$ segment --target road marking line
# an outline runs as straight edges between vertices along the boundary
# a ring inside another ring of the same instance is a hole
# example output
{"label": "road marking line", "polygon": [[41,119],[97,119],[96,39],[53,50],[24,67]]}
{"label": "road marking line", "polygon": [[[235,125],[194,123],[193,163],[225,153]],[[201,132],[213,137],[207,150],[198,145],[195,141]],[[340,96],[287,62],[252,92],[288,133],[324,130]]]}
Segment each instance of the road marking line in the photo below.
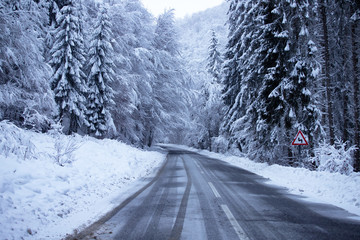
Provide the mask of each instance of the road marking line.
{"label": "road marking line", "polygon": [[221,198],[220,194],[219,193],[212,183],[210,182],[208,182],[209,185],[213,192],[215,196],[215,197],[220,198]]}
{"label": "road marking line", "polygon": [[198,162],[195,162],[195,164],[200,170],[201,174],[204,174],[204,172]]}
{"label": "road marking line", "polygon": [[234,229],[238,236],[240,240],[250,240],[235,218],[233,214],[231,212],[227,205],[221,205],[222,208]]}

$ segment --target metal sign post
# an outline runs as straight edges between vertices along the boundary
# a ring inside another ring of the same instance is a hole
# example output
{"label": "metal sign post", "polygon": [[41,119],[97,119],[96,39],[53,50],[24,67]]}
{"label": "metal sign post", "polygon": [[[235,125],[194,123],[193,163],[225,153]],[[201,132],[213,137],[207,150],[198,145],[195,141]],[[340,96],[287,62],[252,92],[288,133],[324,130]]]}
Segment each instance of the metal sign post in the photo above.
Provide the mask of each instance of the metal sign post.
{"label": "metal sign post", "polygon": [[309,145],[306,139],[301,131],[302,130],[299,130],[295,138],[292,143],[292,145],[297,146],[298,146],[298,150],[299,162],[301,159],[301,146]]}

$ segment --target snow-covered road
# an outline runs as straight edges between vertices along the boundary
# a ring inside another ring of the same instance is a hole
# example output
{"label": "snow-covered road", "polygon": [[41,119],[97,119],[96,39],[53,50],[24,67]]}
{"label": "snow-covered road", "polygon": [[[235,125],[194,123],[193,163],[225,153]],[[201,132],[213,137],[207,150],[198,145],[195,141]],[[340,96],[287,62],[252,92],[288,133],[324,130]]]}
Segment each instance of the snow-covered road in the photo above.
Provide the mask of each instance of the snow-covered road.
{"label": "snow-covered road", "polygon": [[276,187],[265,184],[266,179],[245,170],[205,156],[168,146],[169,154],[163,167],[154,179],[118,207],[116,212],[81,232],[75,239],[222,239],[355,239],[360,239],[360,221],[350,220],[348,213],[334,206],[304,201],[299,197],[290,194],[283,188]]}

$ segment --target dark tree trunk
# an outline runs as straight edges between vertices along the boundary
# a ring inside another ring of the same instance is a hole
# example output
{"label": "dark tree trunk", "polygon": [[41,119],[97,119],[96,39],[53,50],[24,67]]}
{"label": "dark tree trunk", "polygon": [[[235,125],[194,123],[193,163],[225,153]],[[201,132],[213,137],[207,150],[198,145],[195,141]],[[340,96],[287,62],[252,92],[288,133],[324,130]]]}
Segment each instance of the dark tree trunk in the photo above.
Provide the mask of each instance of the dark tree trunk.
{"label": "dark tree trunk", "polygon": [[359,148],[360,144],[359,133],[360,129],[359,116],[359,87],[358,68],[358,64],[357,43],[357,25],[358,21],[354,21],[352,27],[352,52],[353,74],[353,82],[354,96],[353,94],[354,100],[353,98],[354,104],[354,116],[355,130],[354,143],[357,149],[355,150],[354,159],[354,171],[359,172],[360,170],[360,152],[358,148]]}
{"label": "dark tree trunk", "polygon": [[320,0],[320,16],[322,21],[323,39],[323,49],[325,65],[324,67],[325,75],[325,82],[326,96],[327,112],[327,116],[329,131],[329,140],[331,145],[334,145],[335,135],[334,130],[333,109],[333,105],[331,97],[331,93],[332,87],[331,89],[330,67],[330,60],[329,39],[328,33],[327,18],[327,14],[324,0]]}
{"label": "dark tree trunk", "polygon": [[71,135],[72,133],[76,133],[78,129],[78,116],[77,118],[76,114],[72,113],[70,115],[70,124],[69,129],[67,135]]}
{"label": "dark tree trunk", "polygon": [[346,88],[345,92],[344,90],[343,99],[343,118],[344,116],[343,123],[343,141],[346,142],[349,140],[349,121],[348,117],[349,111],[348,109],[349,101],[348,95],[349,93]]}
{"label": "dark tree trunk", "polygon": [[153,130],[151,129],[148,136],[147,141],[147,146],[150,147],[152,146],[153,141],[153,137],[154,133],[153,135]]}
{"label": "dark tree trunk", "polygon": [[209,150],[211,153],[212,149],[212,134],[210,129],[208,129],[208,140]]}
{"label": "dark tree trunk", "polygon": [[350,138],[349,127],[351,127],[349,114],[351,114],[351,110],[348,104],[351,104],[349,96],[351,96],[351,92],[349,87],[351,80],[351,72],[347,71],[349,64],[351,64],[351,57],[348,53],[351,43],[349,38],[351,34],[351,27],[345,20],[349,10],[347,5],[344,6],[340,4],[343,9],[343,14],[339,17],[341,18],[340,23],[340,30],[339,35],[340,39],[339,45],[338,45],[342,52],[342,63],[341,67],[342,71],[340,77],[340,82],[342,90],[342,115],[343,113],[342,120],[342,137],[344,142],[350,146],[352,141]]}

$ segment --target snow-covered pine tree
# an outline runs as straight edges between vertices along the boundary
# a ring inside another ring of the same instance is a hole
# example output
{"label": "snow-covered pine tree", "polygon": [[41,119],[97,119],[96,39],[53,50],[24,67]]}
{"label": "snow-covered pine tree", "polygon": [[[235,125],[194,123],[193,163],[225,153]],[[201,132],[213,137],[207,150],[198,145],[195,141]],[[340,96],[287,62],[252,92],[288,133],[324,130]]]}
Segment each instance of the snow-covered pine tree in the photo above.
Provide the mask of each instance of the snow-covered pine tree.
{"label": "snow-covered pine tree", "polygon": [[[316,98],[316,83],[319,82],[319,75],[321,67],[318,61],[318,49],[314,41],[314,35],[311,31],[314,24],[313,19],[315,7],[313,3],[305,1],[294,1],[287,7],[289,26],[289,44],[291,57],[289,61],[289,77],[283,81],[283,92],[287,103],[284,110],[284,121],[287,134],[291,136],[296,134],[299,129],[308,137],[308,141],[312,150],[317,146],[319,133],[321,128],[320,119],[320,112]],[[297,149],[292,149],[288,148],[288,155],[290,165],[294,162]]]}
{"label": "snow-covered pine tree", "polygon": [[219,137],[221,122],[224,116],[224,106],[221,100],[221,91],[222,87],[220,83],[212,82],[212,78],[208,77],[209,82],[204,83],[201,99],[203,101],[202,106],[198,111],[198,117],[197,124],[202,125],[198,133],[197,134],[199,138],[199,144],[201,148],[205,148],[211,151],[214,149],[214,140]]}
{"label": "snow-covered pine tree", "polygon": [[84,50],[81,45],[82,41],[79,29],[79,20],[77,10],[73,1],[69,1],[69,5],[63,6],[57,18],[58,26],[55,30],[54,38],[54,44],[51,50],[52,58],[50,62],[54,72],[51,78],[51,87],[55,94],[55,101],[58,106],[58,119],[63,123],[65,134],[70,134],[78,132],[79,128],[83,123],[88,124],[84,117],[86,106],[85,107],[87,89],[85,81],[85,76],[83,72],[83,65],[85,60],[84,55]]}
{"label": "snow-covered pine tree", "polygon": [[87,30],[91,28],[90,27],[86,25],[86,18],[84,5],[82,0],[76,0],[76,4],[75,6],[77,10],[77,14],[79,19],[79,35],[82,36],[80,39],[82,42],[80,43],[82,48],[84,49],[88,49],[90,47],[85,44],[88,42],[87,36],[90,34],[87,34]]}
{"label": "snow-covered pine tree", "polygon": [[258,118],[256,127],[258,134],[258,140],[259,148],[254,153],[258,159],[269,162],[279,161],[283,160],[283,154],[286,150],[285,146],[285,142],[289,141],[285,126],[282,120],[285,113],[286,103],[283,90],[283,82],[287,80],[288,75],[290,54],[290,46],[288,20],[287,19],[288,2],[280,0],[272,1],[261,0],[258,2],[263,6],[263,10],[259,15],[263,20],[263,24],[259,26],[262,31],[260,38],[258,51],[259,57],[259,68],[258,72],[261,80],[261,85],[259,89],[258,104]]}
{"label": "snow-covered pine tree", "polygon": [[252,1],[244,1],[232,0],[230,3],[228,13],[228,23],[229,32],[223,68],[224,75],[222,81],[224,85],[223,92],[223,100],[228,109],[224,118],[223,129],[223,134],[227,134],[230,139],[230,142],[241,142],[240,138],[237,138],[232,130],[233,123],[245,113],[245,109],[241,105],[240,101],[241,88],[242,84],[240,58],[242,54],[242,44],[246,43],[242,39],[243,35],[246,31],[242,25],[243,22],[246,22],[246,18],[248,13],[246,6]]}
{"label": "snow-covered pine tree", "polygon": [[207,68],[208,72],[212,75],[213,79],[213,81],[217,83],[221,83],[221,76],[222,66],[223,60],[221,54],[218,49],[218,40],[217,38],[216,33],[213,29],[211,32],[211,38],[210,42],[209,51],[208,61]]}
{"label": "snow-covered pine tree", "polygon": [[90,134],[94,135],[97,137],[103,137],[106,133],[107,128],[112,121],[110,110],[111,106],[114,104],[113,99],[113,91],[109,84],[113,81],[114,70],[113,55],[113,49],[111,43],[112,38],[111,25],[106,8],[102,8],[96,20],[90,43],[89,56],[89,60],[88,65],[89,69],[88,80],[87,79],[88,89],[87,118],[89,125]]}
{"label": "snow-covered pine tree", "polygon": [[[239,46],[241,38],[241,28],[239,31],[239,26],[238,22],[240,22],[244,15],[244,5],[242,5],[241,1],[235,0],[231,0],[228,13],[229,19],[227,23],[229,30],[228,42],[226,48],[225,60],[223,65],[225,75],[223,80],[224,86],[223,92],[224,92],[223,98],[226,105],[232,108],[235,102],[236,96],[240,90],[240,86],[241,80],[237,71],[238,67],[238,59],[235,53]],[[225,125],[231,125],[230,119],[228,119],[232,117],[228,114]]]}
{"label": "snow-covered pine tree", "polygon": [[56,17],[59,13],[58,5],[54,2],[56,1],[51,0],[48,4],[48,14],[49,16],[47,30],[48,30],[46,34],[44,45],[44,55],[46,62],[48,62],[49,63],[51,59],[51,49],[54,43],[54,36],[55,32],[54,30],[57,24],[56,21]]}
{"label": "snow-covered pine tree", "polygon": [[200,147],[208,149],[212,152],[213,143],[213,139],[219,136],[219,131],[221,123],[224,113],[224,107],[221,100],[221,91],[222,87],[221,80],[221,70],[223,61],[221,54],[218,49],[218,40],[216,34],[212,29],[209,48],[207,69],[209,74],[208,81],[203,84],[202,94],[203,108],[200,109],[198,124],[203,125],[201,131],[199,134],[199,141]]}
{"label": "snow-covered pine tree", "polygon": [[258,100],[259,90],[262,83],[260,74],[261,66],[258,64],[261,59],[260,49],[259,47],[263,32],[263,19],[261,14],[264,10],[264,6],[261,1],[253,0],[245,1],[232,1],[228,12],[229,18],[228,22],[229,28],[229,40],[227,46],[227,52],[225,56],[224,73],[224,95],[223,97],[228,108],[225,118],[223,130],[229,134],[230,143],[235,144],[239,150],[249,153],[256,153],[259,146],[257,140],[259,138],[256,126],[258,118]]}
{"label": "snow-covered pine tree", "polygon": [[56,1],[54,0],[48,0],[48,25],[52,26],[56,26],[57,25],[56,21],[56,17],[59,11],[59,7]]}
{"label": "snow-covered pine tree", "polygon": [[262,66],[258,64],[261,60],[263,56],[261,53],[264,30],[263,25],[264,25],[263,12],[265,12],[266,5],[261,1],[255,0],[251,0],[244,4],[245,11],[243,21],[241,21],[239,30],[242,34],[240,48],[239,61],[240,65],[239,70],[242,80],[241,88],[238,97],[238,105],[242,112],[241,117],[237,118],[234,122],[231,129],[238,140],[238,145],[242,144],[242,149],[252,158],[257,158],[259,159],[257,154],[262,146],[258,140],[263,138],[257,127],[257,123],[259,116],[258,108],[260,108],[259,97],[260,89],[263,83]]}
{"label": "snow-covered pine tree", "polygon": [[155,31],[155,35],[154,44],[156,49],[162,50],[167,52],[171,54],[171,55],[175,55],[179,53],[179,44],[177,40],[177,33],[175,27],[174,13],[174,9],[171,9],[166,11],[158,17],[157,24]]}
{"label": "snow-covered pine tree", "polygon": [[316,48],[314,43],[306,33],[310,17],[306,11],[311,7],[305,2],[280,0],[274,1],[259,0],[237,1],[233,0],[230,5],[228,22],[230,31],[224,70],[225,74],[224,81],[225,86],[224,93],[225,104],[229,106],[225,120],[225,129],[230,133],[231,141],[237,144],[240,149],[248,153],[250,157],[258,160],[288,164],[288,157],[293,157],[290,147],[292,132],[299,128],[306,130],[307,135],[316,128],[317,118],[319,113],[311,96],[313,87],[312,82],[316,77],[319,67],[314,56]]}

